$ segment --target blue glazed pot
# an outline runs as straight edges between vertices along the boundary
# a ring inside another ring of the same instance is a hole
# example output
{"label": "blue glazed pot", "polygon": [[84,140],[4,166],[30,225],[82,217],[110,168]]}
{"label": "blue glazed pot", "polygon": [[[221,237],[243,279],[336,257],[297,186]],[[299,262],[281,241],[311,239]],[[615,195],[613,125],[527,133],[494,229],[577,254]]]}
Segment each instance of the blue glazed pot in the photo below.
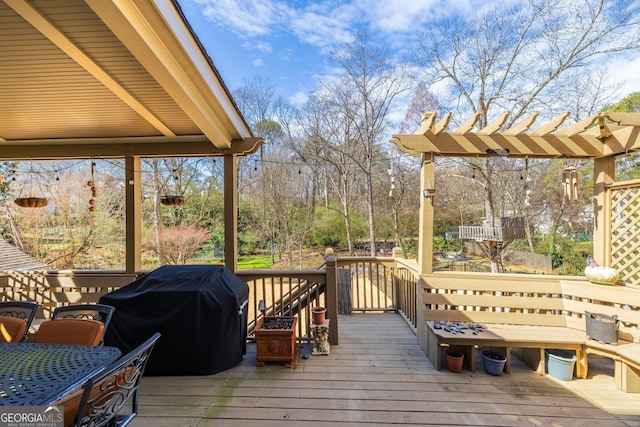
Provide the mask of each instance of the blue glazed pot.
{"label": "blue glazed pot", "polygon": [[504,370],[504,366],[506,362],[506,358],[503,354],[499,353],[489,350],[482,350],[481,353],[483,361],[484,368],[487,373],[491,375],[498,376],[502,374]]}

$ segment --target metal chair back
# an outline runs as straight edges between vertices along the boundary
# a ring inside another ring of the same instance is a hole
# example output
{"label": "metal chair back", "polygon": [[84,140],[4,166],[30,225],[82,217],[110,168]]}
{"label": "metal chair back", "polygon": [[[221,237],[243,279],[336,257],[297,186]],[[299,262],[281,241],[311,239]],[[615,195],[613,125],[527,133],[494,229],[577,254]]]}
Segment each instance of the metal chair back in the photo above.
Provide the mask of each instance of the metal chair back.
{"label": "metal chair back", "polygon": [[28,336],[28,331],[35,316],[39,305],[34,302],[12,301],[0,302],[0,316],[17,317],[15,318],[23,319],[27,324],[25,333],[21,341],[26,341]]}
{"label": "metal chair back", "polygon": [[[96,427],[116,425],[120,427],[128,425],[138,413],[138,392],[142,376],[156,341],[160,338],[160,333],[155,333],[152,337],[85,383],[83,387],[83,393],[72,426],[89,426]],[[128,409],[124,408],[130,405]]]}

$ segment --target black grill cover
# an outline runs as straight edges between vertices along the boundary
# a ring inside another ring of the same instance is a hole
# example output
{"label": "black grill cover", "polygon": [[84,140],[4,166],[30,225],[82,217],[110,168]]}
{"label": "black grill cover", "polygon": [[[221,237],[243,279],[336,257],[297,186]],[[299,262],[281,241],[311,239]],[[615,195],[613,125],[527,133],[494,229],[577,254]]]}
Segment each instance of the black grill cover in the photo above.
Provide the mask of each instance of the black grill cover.
{"label": "black grill cover", "polygon": [[144,277],[133,282],[100,298],[100,303],[111,305],[116,308],[105,335],[105,345],[117,347],[125,354],[132,350],[156,332],[162,333],[147,364],[145,375],[207,375],[226,370],[240,363],[246,350],[248,286],[245,282],[223,266],[198,265],[172,265],[160,267]]}

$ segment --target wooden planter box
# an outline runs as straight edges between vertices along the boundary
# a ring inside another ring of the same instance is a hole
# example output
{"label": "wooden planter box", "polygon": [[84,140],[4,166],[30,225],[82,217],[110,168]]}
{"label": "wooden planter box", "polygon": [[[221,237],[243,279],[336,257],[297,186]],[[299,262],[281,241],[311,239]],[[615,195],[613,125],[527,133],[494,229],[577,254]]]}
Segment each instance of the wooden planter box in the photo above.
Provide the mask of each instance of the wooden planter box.
{"label": "wooden planter box", "polygon": [[259,320],[254,330],[256,341],[256,354],[257,366],[264,366],[265,362],[284,362],[285,366],[290,367],[297,365],[296,329],[297,319],[295,316],[291,317],[284,316],[282,317],[265,317]]}

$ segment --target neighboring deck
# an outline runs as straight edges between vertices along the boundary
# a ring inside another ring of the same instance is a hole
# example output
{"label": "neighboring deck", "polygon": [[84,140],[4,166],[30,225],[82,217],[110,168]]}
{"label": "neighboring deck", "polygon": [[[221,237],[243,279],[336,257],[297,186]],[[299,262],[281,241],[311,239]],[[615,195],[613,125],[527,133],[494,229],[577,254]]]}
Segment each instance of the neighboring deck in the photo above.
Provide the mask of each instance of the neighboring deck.
{"label": "neighboring deck", "polygon": [[255,364],[255,345],[251,344],[243,362],[235,368],[210,376],[176,377],[143,377],[139,416],[132,423],[132,427],[195,426],[242,426],[303,425],[308,426],[339,425],[483,425],[506,426],[541,425],[574,426],[582,425],[603,426],[640,426],[640,395],[615,391],[612,375],[613,365],[606,359],[590,364],[589,379],[563,383],[548,376],[539,376],[515,358],[511,373],[496,377],[488,375],[482,370],[482,361],[478,361],[479,370],[473,374],[466,370],[459,374],[435,370],[417,343],[417,339],[399,315],[386,313],[340,316],[340,345],[331,347],[331,355],[301,358],[297,369],[290,369],[274,363],[258,368]]}

